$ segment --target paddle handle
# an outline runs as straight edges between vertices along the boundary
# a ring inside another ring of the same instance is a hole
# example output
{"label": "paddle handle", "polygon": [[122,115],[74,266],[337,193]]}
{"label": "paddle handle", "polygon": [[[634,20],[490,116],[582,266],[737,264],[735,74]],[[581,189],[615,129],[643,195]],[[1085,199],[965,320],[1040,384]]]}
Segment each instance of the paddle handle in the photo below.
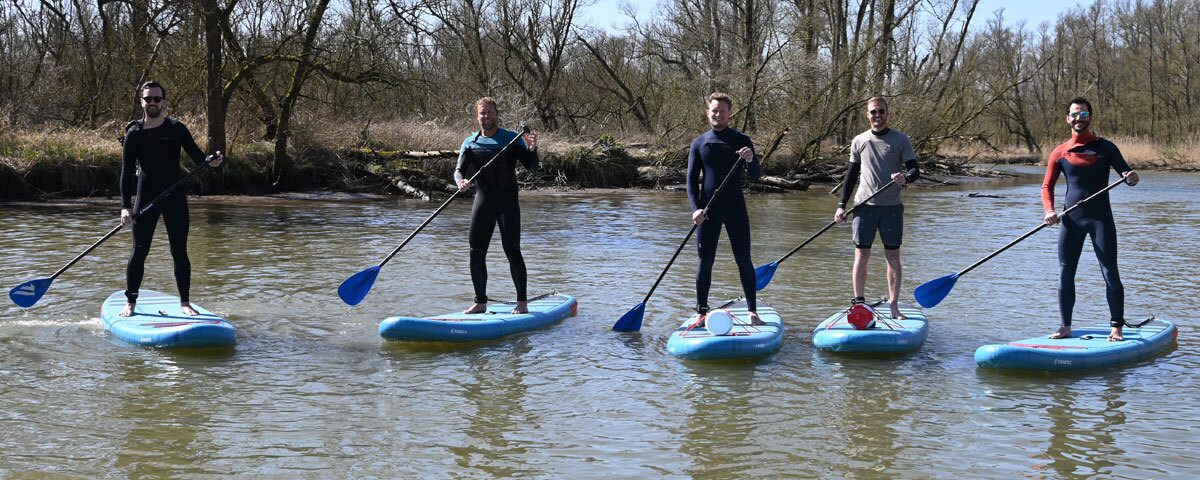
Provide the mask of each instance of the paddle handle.
{"label": "paddle handle", "polygon": [[[171,186],[153,199],[143,208],[134,214],[134,219],[140,216],[151,208],[160,200],[184,183],[200,170],[209,165],[211,161],[210,157]],[[48,278],[52,280],[63,273],[85,256],[91,252],[101,244],[113,236],[123,228],[123,223],[115,227],[85,250],[79,254]]]}
{"label": "paddle handle", "polygon": [[[456,190],[444,203],[429,216],[395,248],[376,266],[382,267],[389,261],[421,231],[453,201],[463,190]],[[525,125],[522,129],[522,133],[517,135],[467,180],[468,183],[474,183],[475,179],[518,140],[525,134],[530,132],[529,126]]]}
{"label": "paddle handle", "polygon": [[[779,259],[776,264],[781,263],[819,236],[831,228],[836,225],[836,221],[830,223]],[[863,201],[857,203],[849,210],[844,213],[844,215],[849,215],[881,193],[895,183],[894,178]]]}
{"label": "paddle handle", "polygon": [[[1049,225],[1043,222],[1042,224],[1031,230],[961,271],[955,274],[960,277],[999,254],[1018,243],[1038,232]],[[1121,184],[1127,182],[1126,178],[1122,177],[1121,179],[1111,184],[1099,191],[1081,200],[1072,206],[1063,211],[1059,216],[1063,216],[1081,206],[1085,203]]]}
{"label": "paddle handle", "polygon": [[[642,302],[644,304],[649,300],[654,292],[694,233],[697,231],[699,224],[693,222],[693,225],[686,237],[676,250],[667,265],[662,271],[654,284]],[[734,175],[742,166],[744,159],[739,156],[738,159],[714,192],[702,211],[702,215],[706,215],[715,200],[723,190],[727,184]]]}

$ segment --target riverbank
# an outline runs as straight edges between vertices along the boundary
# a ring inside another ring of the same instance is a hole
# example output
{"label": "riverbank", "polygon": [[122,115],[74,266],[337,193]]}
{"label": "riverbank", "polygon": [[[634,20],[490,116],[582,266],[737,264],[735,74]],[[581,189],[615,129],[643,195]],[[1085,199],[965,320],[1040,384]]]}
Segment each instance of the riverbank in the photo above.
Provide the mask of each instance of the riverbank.
{"label": "riverbank", "polygon": [[[284,178],[272,178],[273,150],[268,142],[239,143],[219,169],[196,176],[190,183],[190,192],[203,195],[263,195],[312,191],[405,196],[425,200],[448,196],[455,190],[451,181],[458,154],[453,150],[435,150],[431,146],[453,144],[445,128],[422,142],[420,132],[383,131],[365,135],[368,139],[349,145],[336,145],[336,135],[310,138],[311,142],[297,142],[293,154],[294,169]],[[93,130],[65,130],[38,132],[9,132],[0,134],[0,201],[45,201],[83,197],[110,197],[119,195],[120,148],[109,127]],[[519,180],[524,189],[567,190],[597,188],[677,189],[684,185],[687,155],[686,148],[637,141],[624,142],[605,134],[594,142],[561,139],[542,143],[540,168],[534,174],[519,168]],[[1005,176],[992,167],[1005,164],[1042,164],[1041,154],[980,148],[979,144],[943,145],[938,155],[922,159],[923,185],[955,184],[957,178]],[[770,193],[804,190],[813,184],[837,184],[844,173],[845,154],[834,149],[820,158],[797,158],[784,141],[767,164],[765,178],[746,181],[747,191]],[[1134,168],[1197,171],[1200,161],[1182,154],[1200,149],[1162,149],[1145,140],[1119,139],[1124,153]],[[771,139],[758,139],[765,144]]]}

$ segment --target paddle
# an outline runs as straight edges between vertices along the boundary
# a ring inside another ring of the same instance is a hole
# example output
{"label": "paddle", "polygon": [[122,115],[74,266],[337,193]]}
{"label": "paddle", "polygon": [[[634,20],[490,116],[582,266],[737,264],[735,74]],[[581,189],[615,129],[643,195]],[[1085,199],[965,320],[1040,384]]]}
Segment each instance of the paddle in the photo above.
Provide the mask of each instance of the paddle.
{"label": "paddle", "polygon": [[[347,304],[353,306],[361,302],[370,290],[381,268],[391,259],[455,199],[463,190],[456,190],[444,203],[427,218],[401,243],[396,247],[377,265],[357,273],[353,275],[341,283],[338,288],[338,295]],[[522,127],[522,133],[515,137],[498,152],[473,175],[466,181],[472,184],[478,176],[520,138],[531,131],[527,125]]]}
{"label": "paddle", "polygon": [[[778,265],[826,231],[835,226],[837,222],[831,221],[830,223],[776,261],[760,266],[755,269],[756,281],[756,290],[763,290],[771,281],[776,271]],[[864,205],[896,182],[892,180],[886,184],[863,201],[859,202],[843,214],[847,216],[857,210],[860,206]]]}
{"label": "paddle", "polygon": [[[627,332],[640,330],[644,314],[645,305],[676,259],[700,225],[694,222],[686,237],[676,250],[667,265],[662,271],[654,284],[643,300],[624,315],[613,325],[612,330],[620,332]],[[742,165],[743,159],[739,156],[733,167],[719,185],[703,209],[702,214],[706,215],[713,202],[718,196],[729,181]]]}
{"label": "paddle", "polygon": [[[915,290],[914,295],[918,302],[925,308],[930,308],[939,304],[948,294],[952,289],[958,278],[1021,241],[1036,233],[1047,226],[1045,222],[1031,230],[963,270],[957,273],[926,282]],[[1120,179],[1063,211],[1059,216],[1060,218],[1089,201],[1126,181],[1125,177]]]}
{"label": "paddle", "polygon": [[[41,278],[23,283],[13,288],[8,294],[14,303],[23,308],[28,308],[36,304],[48,289],[55,278],[64,272],[73,265],[123,228],[123,223],[114,228],[101,238],[48,278]],[[209,156],[206,160],[152,200],[134,215],[135,219],[150,209],[159,201],[185,182],[202,169],[209,165],[213,157]]]}

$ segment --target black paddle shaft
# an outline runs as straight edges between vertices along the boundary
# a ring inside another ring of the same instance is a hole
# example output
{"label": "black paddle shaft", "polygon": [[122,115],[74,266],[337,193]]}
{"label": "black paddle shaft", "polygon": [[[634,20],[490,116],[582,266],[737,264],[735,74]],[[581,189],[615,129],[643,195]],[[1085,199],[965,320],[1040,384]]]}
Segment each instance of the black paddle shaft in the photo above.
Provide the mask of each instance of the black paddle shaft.
{"label": "black paddle shaft", "polygon": [[[456,190],[444,203],[420,224],[412,233],[378,264],[378,267],[382,267],[389,261],[439,214],[464,190]],[[474,174],[466,182],[473,183],[475,179],[516,142],[522,135],[530,133],[530,128],[526,124],[522,129],[522,133],[516,136]]]}
{"label": "black paddle shaft", "polygon": [[[676,250],[668,263],[661,273],[652,287],[645,297],[642,302],[644,304],[648,301],[672,265],[697,229],[699,225],[693,221],[693,225],[685,238]],[[719,185],[703,209],[702,215],[706,215],[710,207],[732,177],[741,167],[744,159],[739,156],[733,167]]]}
{"label": "black paddle shaft", "polygon": [[[196,168],[191,171],[170,187],[162,192],[144,207],[134,214],[134,219],[140,216],[154,206],[157,202],[171,193],[171,192],[184,183],[200,170],[209,165],[212,158],[211,156]],[[121,223],[78,255],[67,264],[54,273],[49,279],[53,280],[108,239],[113,236],[125,226]]]}
{"label": "black paddle shaft", "polygon": [[[1031,230],[997,250],[956,274],[956,276],[961,276],[965,274],[999,254],[1016,244],[1038,232],[1049,225],[1043,222],[1042,224]],[[1078,202],[1065,210],[1058,216],[1061,217],[1081,206],[1085,203],[1121,184],[1127,182],[1126,178],[1122,177],[1121,179],[1109,185],[1103,189]]]}
{"label": "black paddle shaft", "polygon": [[[826,231],[835,226],[837,222],[835,221],[830,223],[793,249],[776,261],[776,264],[781,263]],[[863,201],[855,204],[850,210],[846,211],[843,215],[849,215],[881,193],[895,183],[894,178]]]}

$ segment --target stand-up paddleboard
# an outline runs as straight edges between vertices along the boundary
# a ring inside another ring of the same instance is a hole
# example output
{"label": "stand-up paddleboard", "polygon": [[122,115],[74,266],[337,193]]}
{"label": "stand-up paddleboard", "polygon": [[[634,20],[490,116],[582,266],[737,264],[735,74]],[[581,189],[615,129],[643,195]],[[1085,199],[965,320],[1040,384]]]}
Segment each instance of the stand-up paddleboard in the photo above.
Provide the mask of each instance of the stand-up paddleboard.
{"label": "stand-up paddleboard", "polygon": [[[768,354],[778,349],[782,343],[783,329],[781,317],[775,309],[761,300],[757,300],[757,312],[760,318],[767,325],[751,326],[746,301],[738,300],[709,312],[714,321],[701,327],[693,327],[695,320],[694,316],[684,320],[683,324],[669,337],[667,345],[668,352],[674,355],[691,359],[712,359],[750,357]],[[726,322],[718,326],[714,313],[723,310],[733,317],[731,322]]]}
{"label": "stand-up paddleboard", "polygon": [[182,312],[179,297],[151,290],[141,290],[132,317],[122,317],[118,315],[126,303],[125,291],[117,291],[107,298],[101,309],[101,319],[108,330],[118,338],[139,345],[162,348],[194,348],[230,346],[236,342],[236,331],[232,324],[200,306],[191,304],[200,315],[190,316]]}
{"label": "stand-up paddleboard", "polygon": [[1175,343],[1178,329],[1171,321],[1153,320],[1139,328],[1127,327],[1123,329],[1124,341],[1116,342],[1106,341],[1111,329],[1108,325],[1096,325],[1072,328],[1072,338],[1062,339],[1050,339],[1043,336],[1002,344],[981,346],[974,354],[978,366],[987,368],[1042,371],[1066,371],[1106,367],[1139,360],[1156,355]]}
{"label": "stand-up paddleboard", "polygon": [[425,318],[403,317],[389,317],[379,325],[379,334],[385,339],[400,340],[463,342],[492,339],[549,325],[575,315],[577,311],[577,299],[567,295],[550,294],[531,298],[528,304],[529,314],[511,314],[516,302],[490,304],[486,313],[466,314],[459,312]]}
{"label": "stand-up paddleboard", "polygon": [[912,350],[921,346],[928,336],[928,319],[920,309],[900,303],[900,311],[908,319],[893,319],[888,315],[886,306],[876,307],[874,323],[871,327],[861,330],[852,325],[848,318],[849,308],[834,314],[819,324],[813,333],[813,343],[816,348],[827,351],[857,353],[894,353]]}

